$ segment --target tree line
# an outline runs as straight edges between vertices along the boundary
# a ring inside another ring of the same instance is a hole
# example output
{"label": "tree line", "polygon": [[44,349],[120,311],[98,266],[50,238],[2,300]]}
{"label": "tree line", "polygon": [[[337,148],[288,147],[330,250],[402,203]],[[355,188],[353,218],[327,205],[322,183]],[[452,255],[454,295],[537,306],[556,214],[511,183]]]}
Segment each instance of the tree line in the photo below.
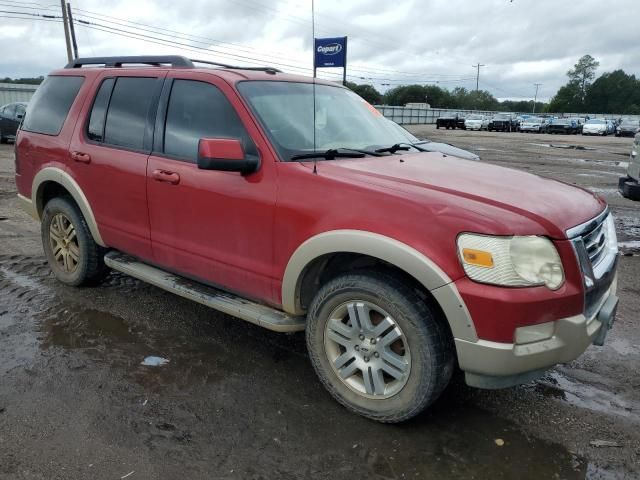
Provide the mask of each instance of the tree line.
{"label": "tree line", "polygon": [[[549,103],[536,102],[535,112],[568,113],[597,113],[640,114],[640,79],[621,70],[604,73],[596,79],[596,73],[599,63],[591,55],[585,55],[567,72],[568,82],[558,90],[555,96],[551,98]],[[486,90],[469,90],[461,86],[450,90],[436,85],[405,85],[392,88],[383,94],[370,85],[347,82],[347,86],[372,104],[403,105],[410,103],[428,103],[434,108],[528,112],[533,111],[533,100],[508,100],[500,101]]]}

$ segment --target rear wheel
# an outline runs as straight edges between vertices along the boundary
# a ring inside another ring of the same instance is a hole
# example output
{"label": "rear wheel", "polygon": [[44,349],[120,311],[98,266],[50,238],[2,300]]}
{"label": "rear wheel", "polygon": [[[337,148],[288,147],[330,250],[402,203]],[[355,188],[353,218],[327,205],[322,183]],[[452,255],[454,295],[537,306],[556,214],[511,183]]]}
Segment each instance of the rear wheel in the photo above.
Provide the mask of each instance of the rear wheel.
{"label": "rear wheel", "polygon": [[313,366],[323,384],[336,400],[355,413],[381,422],[394,423],[411,418],[435,401],[450,380],[454,365],[453,344],[449,330],[423,296],[395,276],[376,272],[364,272],[357,274],[347,274],[330,281],[321,288],[310,306],[306,333],[308,349]]}
{"label": "rear wheel", "polygon": [[105,250],[95,243],[84,218],[78,207],[73,200],[67,197],[58,197],[49,201],[44,208],[41,226],[41,232],[44,251],[52,271],[59,280],[67,285],[76,286],[93,283],[102,278],[107,271],[103,258]]}

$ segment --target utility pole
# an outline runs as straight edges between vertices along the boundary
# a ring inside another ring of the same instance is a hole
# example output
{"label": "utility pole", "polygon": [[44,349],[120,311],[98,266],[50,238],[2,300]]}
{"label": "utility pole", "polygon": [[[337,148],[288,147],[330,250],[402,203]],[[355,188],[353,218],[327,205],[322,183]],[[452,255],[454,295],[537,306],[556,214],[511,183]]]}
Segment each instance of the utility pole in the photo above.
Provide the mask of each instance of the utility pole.
{"label": "utility pole", "polygon": [[71,3],[67,3],[68,17],[69,26],[70,34],[72,42],[74,59],[76,59],[79,57],[78,53],[78,49],[75,32],[74,24],[71,7]]}
{"label": "utility pole", "polygon": [[72,59],[72,53],[71,48],[69,31],[68,22],[67,11],[65,3],[65,0],[61,0],[61,5],[63,21],[65,37],[66,46],[68,62],[71,63]]}
{"label": "utility pole", "polygon": [[480,91],[479,90],[479,83],[480,67],[483,67],[487,65],[477,63],[479,64],[471,66],[477,69],[476,86],[476,92]]}
{"label": "utility pole", "polygon": [[540,83],[536,83],[534,84],[536,88],[534,99],[532,113],[535,113],[536,104],[538,91],[539,87],[539,86],[543,85]]}

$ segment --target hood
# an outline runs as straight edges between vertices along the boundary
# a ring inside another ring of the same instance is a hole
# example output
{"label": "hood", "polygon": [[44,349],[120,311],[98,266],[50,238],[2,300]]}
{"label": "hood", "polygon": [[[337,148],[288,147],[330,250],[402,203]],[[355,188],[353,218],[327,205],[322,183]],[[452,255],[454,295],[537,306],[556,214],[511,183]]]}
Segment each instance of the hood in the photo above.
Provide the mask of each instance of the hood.
{"label": "hood", "polygon": [[[545,234],[554,238],[566,238],[565,231],[598,215],[606,206],[605,202],[591,192],[560,182],[519,171],[484,163],[465,160],[436,153],[416,153],[389,157],[368,157],[360,159],[338,160],[323,162],[321,173],[354,183],[360,182],[398,191],[411,201],[428,203],[436,201],[440,204],[448,202],[452,212],[459,206],[466,206],[487,215],[494,215],[496,223],[502,222],[505,212],[521,216],[538,225],[537,232],[532,231],[527,234]],[[457,197],[447,201],[445,195]],[[489,208],[483,208],[477,204],[485,204]]]}
{"label": "hood", "polygon": [[444,154],[449,155],[468,160],[472,160],[477,161],[481,158],[476,154],[445,143],[433,142],[418,145],[419,148],[426,150],[429,152],[439,152]]}

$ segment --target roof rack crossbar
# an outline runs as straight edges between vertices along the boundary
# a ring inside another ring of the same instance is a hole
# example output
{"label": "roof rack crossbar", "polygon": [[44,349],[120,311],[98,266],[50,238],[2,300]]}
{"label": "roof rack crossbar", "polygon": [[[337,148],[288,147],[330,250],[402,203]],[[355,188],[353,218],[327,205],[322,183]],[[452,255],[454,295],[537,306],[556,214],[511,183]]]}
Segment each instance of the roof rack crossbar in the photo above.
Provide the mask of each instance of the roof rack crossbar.
{"label": "roof rack crossbar", "polygon": [[190,59],[191,62],[217,66],[220,67],[230,69],[248,70],[255,71],[263,71],[269,73],[281,73],[281,70],[271,67],[266,66],[264,67],[258,67],[238,66],[230,65],[216,62],[208,61],[204,60]]}
{"label": "roof rack crossbar", "polygon": [[191,60],[183,56],[171,55],[166,56],[128,56],[106,57],[96,57],[78,58],[67,64],[65,68],[69,69],[74,68],[80,68],[85,65],[103,65],[106,67],[121,67],[125,64],[145,64],[155,66],[160,66],[163,64],[168,64],[173,67],[184,67],[193,68],[194,66]]}

